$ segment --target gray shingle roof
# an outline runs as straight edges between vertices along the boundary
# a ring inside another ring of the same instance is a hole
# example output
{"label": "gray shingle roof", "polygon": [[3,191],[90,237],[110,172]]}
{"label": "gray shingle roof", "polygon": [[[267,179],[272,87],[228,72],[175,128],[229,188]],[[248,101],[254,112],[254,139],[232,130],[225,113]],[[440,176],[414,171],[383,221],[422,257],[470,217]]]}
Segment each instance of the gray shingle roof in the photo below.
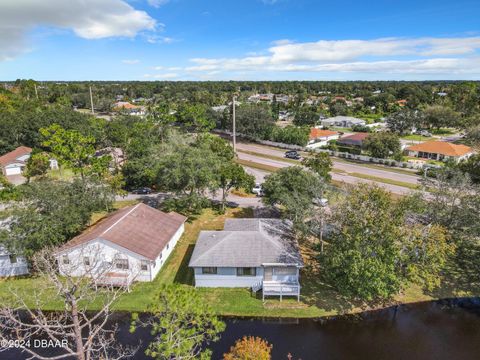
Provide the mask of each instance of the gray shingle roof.
{"label": "gray shingle roof", "polygon": [[279,219],[227,219],[223,231],[201,231],[189,264],[190,267],[257,267],[263,264],[285,264],[303,266],[303,262],[296,239],[292,236],[290,223]]}

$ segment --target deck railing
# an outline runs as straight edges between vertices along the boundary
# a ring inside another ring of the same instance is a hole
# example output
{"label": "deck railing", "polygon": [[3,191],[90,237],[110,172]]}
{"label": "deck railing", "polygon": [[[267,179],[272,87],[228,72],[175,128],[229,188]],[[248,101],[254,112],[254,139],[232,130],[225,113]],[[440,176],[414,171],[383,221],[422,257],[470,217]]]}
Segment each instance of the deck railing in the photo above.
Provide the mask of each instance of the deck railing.
{"label": "deck railing", "polygon": [[290,282],[292,283],[285,282],[263,281],[263,300],[265,296],[280,296],[280,300],[282,300],[283,296],[296,296],[299,301],[300,293],[300,284],[297,282]]}

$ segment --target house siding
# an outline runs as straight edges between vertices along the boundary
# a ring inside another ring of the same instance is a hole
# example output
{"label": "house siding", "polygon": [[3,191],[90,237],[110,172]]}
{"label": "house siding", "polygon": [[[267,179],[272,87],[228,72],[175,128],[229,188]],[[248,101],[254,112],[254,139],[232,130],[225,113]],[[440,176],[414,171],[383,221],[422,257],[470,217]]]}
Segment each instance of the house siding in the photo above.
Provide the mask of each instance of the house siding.
{"label": "house siding", "polygon": [[22,257],[17,257],[17,262],[12,264],[10,261],[9,255],[0,255],[0,277],[5,277],[25,275],[29,273],[28,266],[26,259]]}
{"label": "house siding", "polygon": [[[91,264],[98,263],[98,268],[103,264],[112,262],[115,257],[120,256],[124,259],[128,260],[129,270],[123,270],[112,267],[111,271],[118,273],[133,273],[136,281],[148,282],[153,280],[161,269],[173,250],[184,231],[183,223],[154,262],[142,256],[103,239],[97,239],[77,247],[59,252],[57,255],[60,273],[65,275],[67,273],[73,276],[83,276],[86,272],[86,267],[83,262],[85,255],[90,258]],[[148,261],[149,265],[146,271],[141,270],[142,261]],[[70,262],[69,264],[63,264],[63,255],[67,255]]]}
{"label": "house siding", "polygon": [[250,287],[263,280],[263,267],[256,267],[256,276],[237,276],[237,267],[217,267],[217,274],[202,274],[202,267],[194,267],[195,281],[195,287]]}

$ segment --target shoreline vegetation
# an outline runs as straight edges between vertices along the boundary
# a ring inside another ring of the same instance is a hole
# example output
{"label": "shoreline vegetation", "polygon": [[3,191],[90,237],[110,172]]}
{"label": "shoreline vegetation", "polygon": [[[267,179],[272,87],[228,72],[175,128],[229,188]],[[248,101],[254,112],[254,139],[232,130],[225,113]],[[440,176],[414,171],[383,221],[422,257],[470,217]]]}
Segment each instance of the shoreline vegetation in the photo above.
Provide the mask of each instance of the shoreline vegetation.
{"label": "shoreline vegetation", "polygon": [[[373,310],[378,310],[397,305],[470,297],[480,297],[480,289],[459,288],[455,281],[444,281],[442,287],[430,293],[424,292],[419,286],[413,285],[407,287],[390,301],[384,303],[368,306],[363,303],[347,300],[327,285],[321,282],[315,262],[310,259],[315,255],[310,244],[303,242],[300,246],[307,265],[301,272],[301,302],[287,298],[280,302],[278,299],[269,299],[262,303],[261,294],[253,295],[249,289],[239,288],[201,288],[195,289],[219,316],[289,318],[317,318],[358,313]],[[253,217],[253,208],[233,208],[220,215],[212,209],[205,210],[186,224],[185,232],[154,281],[149,283],[136,283],[129,293],[123,294],[113,306],[112,311],[144,312],[153,300],[156,289],[165,284],[176,284],[180,286],[193,286],[193,273],[187,266],[200,230],[221,230],[226,218]],[[0,303],[5,305],[12,304],[14,299],[10,297],[8,289],[12,288],[28,296],[43,288],[44,282],[40,277],[29,277],[0,280]],[[46,288],[42,298],[42,310],[63,310],[64,302]],[[131,205],[131,201],[115,203],[115,208]],[[92,223],[97,221],[107,214],[95,214]],[[96,310],[96,304],[90,304],[91,311]]]}

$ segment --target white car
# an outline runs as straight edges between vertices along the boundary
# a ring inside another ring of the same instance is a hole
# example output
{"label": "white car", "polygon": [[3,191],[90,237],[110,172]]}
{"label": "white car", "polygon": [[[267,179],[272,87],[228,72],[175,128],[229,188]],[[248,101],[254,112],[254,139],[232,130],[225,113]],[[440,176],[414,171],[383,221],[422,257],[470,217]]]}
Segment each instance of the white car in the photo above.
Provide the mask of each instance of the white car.
{"label": "white car", "polygon": [[257,183],[252,189],[252,193],[253,193],[260,197],[264,195],[263,189],[261,184]]}

